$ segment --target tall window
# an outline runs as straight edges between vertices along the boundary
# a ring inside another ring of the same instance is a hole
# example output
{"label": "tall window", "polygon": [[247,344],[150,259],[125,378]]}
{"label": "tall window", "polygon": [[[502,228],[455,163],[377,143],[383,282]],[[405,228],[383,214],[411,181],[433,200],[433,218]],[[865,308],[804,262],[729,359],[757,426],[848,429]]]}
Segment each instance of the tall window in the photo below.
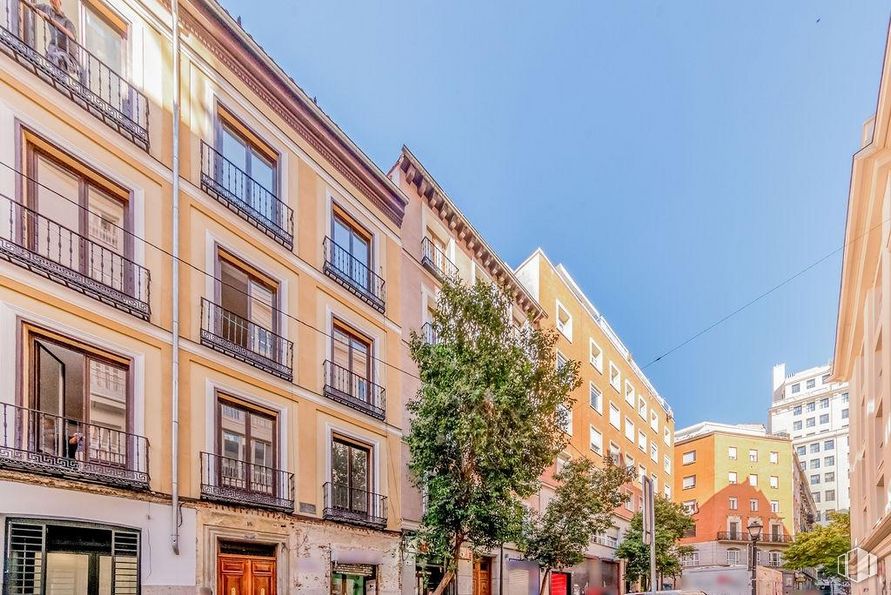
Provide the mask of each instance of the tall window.
{"label": "tall window", "polygon": [[232,400],[222,398],[218,399],[218,448],[222,456],[219,471],[221,483],[233,487],[271,494],[275,493],[275,476],[273,469],[276,465],[276,450],[275,446],[276,428],[275,416],[271,413],[263,412]]}
{"label": "tall window", "polygon": [[33,446],[40,452],[56,456],[123,466],[127,465],[129,413],[129,361],[76,344],[37,334],[30,337],[29,351],[31,378],[30,382],[29,407],[35,410]]}
{"label": "tall window", "polygon": [[[272,222],[278,223],[277,210],[277,156],[274,151],[233,118],[220,113],[217,131],[217,151],[226,159],[218,163],[218,171],[214,172],[217,182],[225,186],[228,191]],[[241,171],[247,178],[240,175]]]}
{"label": "tall window", "polygon": [[335,376],[331,379],[334,383],[335,388],[365,402],[369,400],[369,384],[372,380],[372,345],[371,341],[350,328],[340,323],[336,323],[333,328],[332,335],[332,361],[337,367]]}
{"label": "tall window", "polygon": [[602,413],[602,393],[593,383],[589,383],[589,401],[590,407],[599,413]]}
{"label": "tall window", "polygon": [[370,235],[356,226],[344,216],[335,211],[332,221],[332,239],[335,245],[335,254],[332,255],[335,266],[339,269],[361,288],[371,290],[371,278],[369,274],[372,266],[371,253],[371,239]]}
{"label": "tall window", "polygon": [[335,436],[332,443],[331,482],[332,486],[332,503],[334,507],[361,514],[368,513],[371,488],[370,472],[371,448]]}
{"label": "tall window", "polygon": [[219,277],[220,275],[219,292],[220,305],[226,312],[221,315],[221,332],[224,339],[265,355],[271,359],[277,359],[274,351],[276,344],[272,335],[276,332],[278,326],[275,314],[278,288],[275,282],[240,262],[226,252],[220,251],[218,255]]}
{"label": "tall window", "polygon": [[727,565],[736,565],[740,564],[740,550],[736,548],[729,548],[726,553],[727,553]]}

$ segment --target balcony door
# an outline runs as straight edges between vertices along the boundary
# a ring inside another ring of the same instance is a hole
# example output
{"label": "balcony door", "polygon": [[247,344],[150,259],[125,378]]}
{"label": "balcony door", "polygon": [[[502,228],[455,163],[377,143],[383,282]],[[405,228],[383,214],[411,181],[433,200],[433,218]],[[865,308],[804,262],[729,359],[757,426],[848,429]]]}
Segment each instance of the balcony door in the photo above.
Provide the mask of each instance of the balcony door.
{"label": "balcony door", "polygon": [[132,271],[123,263],[129,254],[130,237],[125,233],[128,223],[128,203],[121,195],[121,190],[102,184],[84,171],[33,147],[29,147],[29,174],[35,181],[27,182],[26,206],[31,210],[23,212],[22,225],[29,249],[52,262],[78,272],[103,285],[125,292],[133,284]]}
{"label": "balcony door", "polygon": [[226,254],[221,252],[219,256],[219,276],[221,280],[219,288],[219,304],[224,310],[219,321],[220,327],[217,331],[224,339],[274,361],[280,361],[282,354],[277,353],[277,343],[274,336],[277,327],[275,314],[277,294],[277,285],[270,280],[238,262]]}
{"label": "balcony door", "polygon": [[126,466],[128,447],[126,434],[128,423],[128,367],[75,347],[41,337],[32,339],[31,352],[33,359],[31,389],[32,425],[31,448],[48,455],[73,460],[100,462],[107,465]]}
{"label": "balcony door", "polygon": [[332,501],[334,508],[364,517],[369,514],[370,488],[370,467],[371,451],[369,447],[339,438],[334,438],[332,445],[331,481]]}
{"label": "balcony door", "polygon": [[356,284],[367,291],[372,291],[370,271],[371,267],[371,249],[370,236],[350,223],[345,217],[335,213],[332,223],[332,239],[335,244],[333,260],[336,267]]}
{"label": "balcony door", "polygon": [[276,463],[276,421],[274,415],[248,407],[238,402],[220,398],[218,402],[218,425],[219,451],[222,455],[218,472],[222,486],[273,496],[277,495],[276,476],[274,470]]}
{"label": "balcony door", "polygon": [[[273,153],[259,142],[243,127],[220,118],[218,129],[218,142],[217,151],[224,157],[225,161],[219,161],[215,174],[217,181],[230,193],[248,205],[257,213],[276,225],[280,225],[276,204],[276,159]],[[239,172],[248,177],[240,176]]]}
{"label": "balcony door", "polygon": [[336,389],[358,400],[368,403],[371,399],[369,383],[372,381],[371,364],[372,345],[370,341],[343,325],[335,324],[332,333],[332,360],[336,367],[331,372],[332,376],[330,380]]}

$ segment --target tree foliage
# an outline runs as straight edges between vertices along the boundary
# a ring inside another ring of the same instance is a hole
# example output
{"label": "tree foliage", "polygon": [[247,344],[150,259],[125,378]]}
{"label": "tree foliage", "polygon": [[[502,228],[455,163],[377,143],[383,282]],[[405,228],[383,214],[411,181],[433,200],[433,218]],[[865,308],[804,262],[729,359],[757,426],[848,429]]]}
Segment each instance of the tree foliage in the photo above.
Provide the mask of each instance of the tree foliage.
{"label": "tree foliage", "polygon": [[837,559],[851,549],[850,528],[850,518],[848,512],[832,512],[830,516],[830,521],[828,525],[815,527],[812,531],[798,533],[794,541],[783,554],[785,566],[793,570],[803,570],[809,568],[819,568],[822,575],[827,578],[840,577]]}
{"label": "tree foliage", "polygon": [[409,347],[421,380],[421,388],[407,406],[413,420],[406,440],[410,451],[409,467],[415,483],[426,493],[427,505],[418,534],[422,552],[445,563],[447,569],[435,593],[439,595],[452,578],[463,544],[477,551],[520,539],[524,515],[523,500],[538,491],[541,474],[565,445],[566,436],[562,429],[572,401],[569,395],[579,384],[577,361],[556,368],[555,332],[529,328],[518,329],[512,322],[510,298],[496,286],[481,281],[472,286],[446,281],[442,287],[432,321],[434,343],[414,333]]}
{"label": "tree foliage", "polygon": [[615,465],[610,457],[605,457],[602,468],[590,459],[579,457],[568,462],[555,477],[559,484],[553,497],[542,514],[532,513],[527,521],[523,544],[526,558],[537,561],[544,570],[542,574],[542,585],[546,584],[551,569],[560,569],[580,563],[584,558],[584,552],[596,535],[612,526],[612,511],[626,501],[628,496],[619,489],[633,479],[631,469]]}
{"label": "tree foliage", "polygon": [[[691,546],[680,545],[678,541],[690,530],[694,527],[694,521],[686,512],[681,504],[675,503],[662,496],[655,498],[656,550],[656,571],[661,576],[678,577],[681,572],[681,556],[693,550]],[[640,581],[644,584],[648,583],[649,569],[649,546],[643,544],[642,515],[639,511],[633,516],[630,527],[617,551],[617,557],[626,560],[626,579],[633,581]]]}

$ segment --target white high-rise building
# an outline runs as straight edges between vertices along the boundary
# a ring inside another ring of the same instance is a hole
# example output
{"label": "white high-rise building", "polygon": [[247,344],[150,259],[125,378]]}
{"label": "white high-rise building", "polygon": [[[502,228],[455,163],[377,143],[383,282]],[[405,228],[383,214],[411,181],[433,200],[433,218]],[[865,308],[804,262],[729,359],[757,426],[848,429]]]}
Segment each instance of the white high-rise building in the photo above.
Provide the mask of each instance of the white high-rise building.
{"label": "white high-rise building", "polygon": [[773,395],[769,415],[770,434],[786,433],[790,436],[815,500],[817,509],[815,521],[825,523],[829,512],[848,509],[850,504],[849,453],[848,384],[830,381],[831,365],[810,368],[787,376],[785,363],[773,367]]}

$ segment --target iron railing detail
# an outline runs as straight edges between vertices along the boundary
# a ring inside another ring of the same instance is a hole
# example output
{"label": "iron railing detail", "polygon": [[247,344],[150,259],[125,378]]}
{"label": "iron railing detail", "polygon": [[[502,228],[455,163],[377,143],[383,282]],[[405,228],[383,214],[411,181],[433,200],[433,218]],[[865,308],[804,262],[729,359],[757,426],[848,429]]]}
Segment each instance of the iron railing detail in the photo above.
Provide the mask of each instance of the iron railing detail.
{"label": "iron railing detail", "polygon": [[41,214],[5,196],[0,195],[0,214],[5,210],[5,220],[0,227],[0,257],[116,308],[145,320],[150,319],[150,272],[124,255]]}
{"label": "iron railing detail", "polygon": [[387,497],[383,495],[364,490],[353,488],[349,486],[330,482],[326,482],[323,486],[324,494],[324,507],[323,514],[324,518],[348,523],[380,528],[386,527],[387,522]]}
{"label": "iron railing detail", "polygon": [[[788,544],[793,542],[794,538],[790,535],[783,533],[778,534],[766,533],[762,533],[758,540],[759,543],[772,544]],[[747,531],[719,531],[716,536],[718,541],[729,541],[750,542],[751,538]]]}
{"label": "iron railing detail", "polygon": [[293,343],[285,338],[202,297],[201,306],[201,326],[200,339],[202,344],[288,381],[292,380]]}
{"label": "iron railing detail", "polygon": [[450,279],[457,279],[458,275],[458,268],[446,255],[442,250],[431,241],[429,237],[424,237],[422,241],[422,256],[421,263],[432,273],[441,280]]}
{"label": "iron railing detail", "polygon": [[5,12],[0,18],[0,47],[18,61],[62,93],[144,150],[149,150],[148,116],[149,104],[145,95],[116,71],[79,43],[52,21],[50,16],[28,0],[8,0],[5,4]]}
{"label": "iron railing detail", "polygon": [[330,361],[326,360],[323,365],[324,371],[324,393],[326,397],[363,412],[378,419],[384,419],[386,411],[385,389],[381,386],[374,383],[365,377]]}
{"label": "iron railing detail", "polygon": [[149,489],[149,443],[145,437],[120,430],[5,403],[0,406],[0,467],[133,489]]}
{"label": "iron railing detail", "polygon": [[294,508],[294,474],[287,471],[248,462],[211,453],[201,452],[201,495],[203,499],[221,502],[260,507],[292,512]]}
{"label": "iron railing detail", "polygon": [[293,210],[271,191],[252,178],[208,144],[202,141],[201,148],[201,188],[221,203],[273,239],[289,249],[293,249]]}
{"label": "iron railing detail", "polygon": [[336,243],[330,238],[326,237],[323,243],[325,260],[324,267],[325,273],[378,311],[384,312],[385,306],[385,280],[373,272],[362,262],[354,256],[347,250]]}

